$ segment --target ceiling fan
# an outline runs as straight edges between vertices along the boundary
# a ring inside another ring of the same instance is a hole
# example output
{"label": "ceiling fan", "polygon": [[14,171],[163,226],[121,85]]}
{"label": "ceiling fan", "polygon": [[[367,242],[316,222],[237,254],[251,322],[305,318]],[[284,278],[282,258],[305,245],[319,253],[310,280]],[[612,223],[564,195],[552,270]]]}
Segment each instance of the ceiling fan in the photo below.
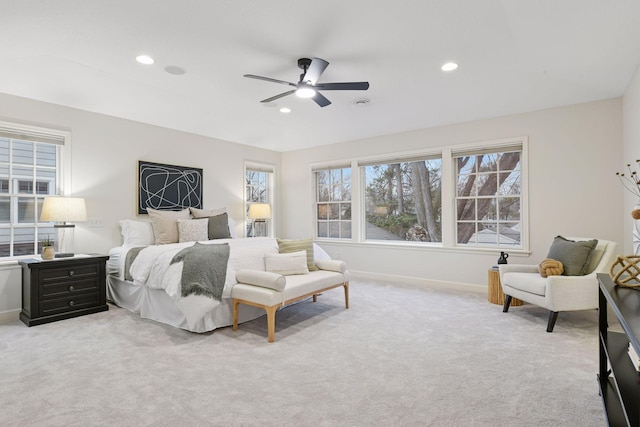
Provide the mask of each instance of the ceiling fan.
{"label": "ceiling fan", "polygon": [[318,91],[333,90],[366,90],[370,87],[368,82],[319,83],[317,81],[330,63],[320,58],[299,58],[298,65],[303,71],[297,84],[285,81],[249,74],[245,74],[244,77],[267,81],[291,86],[296,88],[260,101],[264,104],[295,93],[302,98],[311,98],[321,107],[329,106],[332,103]]}

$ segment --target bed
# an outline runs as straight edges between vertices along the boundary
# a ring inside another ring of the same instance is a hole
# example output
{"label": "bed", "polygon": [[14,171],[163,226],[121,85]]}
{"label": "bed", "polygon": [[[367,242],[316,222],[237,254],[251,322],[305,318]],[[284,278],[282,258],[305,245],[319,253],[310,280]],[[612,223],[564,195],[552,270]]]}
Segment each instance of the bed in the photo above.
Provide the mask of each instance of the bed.
{"label": "bed", "polygon": [[[240,269],[258,270],[265,271],[264,256],[279,254],[278,240],[274,238],[222,238],[159,244],[149,244],[156,240],[148,236],[152,229],[151,222],[124,220],[120,222],[123,233],[123,244],[110,250],[107,265],[107,296],[111,302],[145,318],[190,331],[202,333],[233,324],[233,310],[231,297],[231,289],[236,282],[236,271]],[[186,262],[172,262],[181,251],[199,249],[218,251],[228,247],[228,258],[224,267],[225,272],[219,300],[206,295],[193,295],[185,296],[181,294],[181,279]],[[245,322],[264,315],[265,311],[259,308],[246,306],[239,314],[239,322]],[[330,259],[327,253],[318,246],[313,243],[313,251],[315,259]]]}

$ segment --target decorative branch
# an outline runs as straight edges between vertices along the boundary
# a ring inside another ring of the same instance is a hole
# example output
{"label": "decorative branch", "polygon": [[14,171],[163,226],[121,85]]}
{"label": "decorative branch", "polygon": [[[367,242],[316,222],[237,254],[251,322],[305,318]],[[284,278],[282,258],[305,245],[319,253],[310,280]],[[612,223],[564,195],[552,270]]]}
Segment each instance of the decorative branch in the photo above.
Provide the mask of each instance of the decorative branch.
{"label": "decorative branch", "polygon": [[[623,173],[617,172],[616,175],[618,177],[624,188],[630,192],[637,197],[640,198],[640,180],[637,172],[631,168],[631,164],[627,164],[627,168],[629,172],[628,176]],[[640,160],[636,160],[636,166],[640,165]]]}

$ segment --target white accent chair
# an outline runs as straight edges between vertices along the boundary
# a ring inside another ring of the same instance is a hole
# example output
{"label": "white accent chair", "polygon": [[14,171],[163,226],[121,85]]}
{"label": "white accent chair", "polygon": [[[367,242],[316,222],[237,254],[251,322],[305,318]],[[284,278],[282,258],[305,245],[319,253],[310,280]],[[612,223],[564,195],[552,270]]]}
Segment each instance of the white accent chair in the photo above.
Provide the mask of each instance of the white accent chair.
{"label": "white accent chair", "polygon": [[[615,256],[616,243],[611,241],[598,239],[598,242],[592,253],[584,276],[555,276],[541,277],[537,265],[500,264],[499,268],[501,284],[505,297],[503,312],[507,312],[513,297],[521,300],[550,310],[547,327],[547,332],[552,332],[560,311],[569,311],[593,309],[598,309],[599,286],[596,273],[608,273]],[[574,241],[593,240],[590,238],[573,238],[569,238]]]}

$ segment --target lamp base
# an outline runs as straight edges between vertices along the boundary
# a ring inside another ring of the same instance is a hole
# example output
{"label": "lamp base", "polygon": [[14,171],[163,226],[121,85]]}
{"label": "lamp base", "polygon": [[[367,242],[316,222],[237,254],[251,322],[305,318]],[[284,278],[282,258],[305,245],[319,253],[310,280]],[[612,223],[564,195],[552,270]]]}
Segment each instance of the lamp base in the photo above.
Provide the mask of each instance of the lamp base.
{"label": "lamp base", "polygon": [[72,257],[76,254],[72,253],[56,253],[54,257],[55,258],[63,258]]}

